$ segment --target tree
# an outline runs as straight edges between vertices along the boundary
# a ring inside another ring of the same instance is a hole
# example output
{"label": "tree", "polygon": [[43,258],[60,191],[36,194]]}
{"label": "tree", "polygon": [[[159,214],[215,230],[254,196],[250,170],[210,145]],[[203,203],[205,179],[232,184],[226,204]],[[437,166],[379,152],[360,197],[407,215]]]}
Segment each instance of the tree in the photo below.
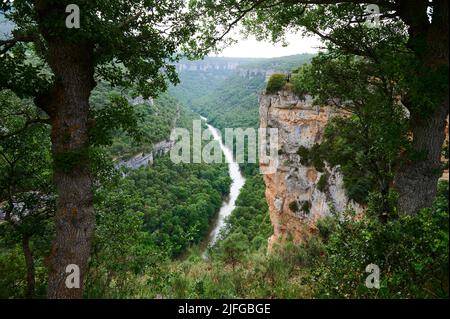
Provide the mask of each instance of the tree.
{"label": "tree", "polygon": [[408,131],[406,110],[398,101],[398,93],[378,68],[376,64],[365,58],[330,53],[320,54],[313,59],[312,63],[301,68],[298,73],[294,73],[292,81],[294,88],[303,93],[308,92],[315,96],[315,103],[321,105],[331,103],[348,112],[346,116],[332,119],[326,126],[323,140],[318,148],[319,156],[333,166],[340,165],[344,178],[344,184],[349,198],[361,203],[367,203],[369,193],[376,192],[382,194],[380,217],[385,218],[385,213],[389,212],[388,201],[396,165],[400,162],[401,151],[408,147]]}
{"label": "tree", "polygon": [[[344,55],[351,55],[363,57],[377,64],[384,75],[396,89],[402,103],[409,111],[409,128],[411,132],[411,146],[397,172],[394,181],[399,193],[399,210],[405,213],[417,213],[421,208],[430,206],[436,193],[441,166],[440,160],[448,109],[448,0],[394,0],[390,1],[382,0],[284,0],[280,1],[270,0],[246,1],[224,0],[222,1],[195,1],[196,5],[204,10],[205,24],[211,26],[209,32],[210,42],[218,43],[242,20],[247,31],[255,34],[259,38],[269,38],[275,41],[282,40],[287,31],[302,31],[319,36],[323,39],[328,49]],[[379,6],[380,12],[380,28],[371,28],[364,24],[369,14],[365,11],[367,3]]]}
{"label": "tree", "polygon": [[4,214],[5,223],[0,226],[0,233],[10,240],[5,240],[5,247],[10,241],[15,245],[20,243],[25,260],[27,274],[26,278],[27,286],[25,296],[32,299],[35,295],[36,280],[35,275],[35,260],[38,254],[32,248],[31,242],[35,239],[39,242],[45,242],[53,233],[50,221],[54,214],[54,192],[51,181],[50,139],[48,135],[49,129],[41,115],[32,105],[30,101],[22,101],[10,91],[0,91],[0,213]]}
{"label": "tree", "polygon": [[93,244],[92,253],[86,286],[86,295],[90,298],[123,298],[131,295],[139,286],[138,282],[146,272],[154,276],[165,259],[164,253],[156,248],[149,240],[150,234],[143,229],[143,214],[136,211],[134,207],[139,200],[117,190],[127,187],[123,181],[117,185],[112,185],[96,192],[96,196],[100,197],[96,207],[97,227]]}
{"label": "tree", "polygon": [[[83,291],[83,280],[85,276],[95,224],[89,144],[89,129],[95,126],[89,104],[89,97],[98,80],[129,88],[133,83],[144,97],[153,96],[166,88],[166,81],[177,82],[175,68],[171,63],[176,60],[180,47],[186,47],[193,37],[196,30],[193,21],[193,14],[185,9],[185,2],[181,0],[156,1],[150,0],[120,0],[116,1],[88,0],[18,0],[14,1],[6,0],[0,5],[7,18],[16,24],[12,38],[0,40],[0,89],[11,89],[20,97],[32,98],[36,106],[45,112],[51,125],[51,137],[54,168],[53,177],[58,196],[55,220],[56,234],[49,259],[48,298],[81,298]],[[68,264],[77,264],[80,270],[80,289],[68,289],[65,284],[66,274],[65,269]],[[65,23],[68,15],[65,10],[69,4],[76,4],[80,10],[80,28],[68,28]],[[30,60],[30,52],[37,56]]]}
{"label": "tree", "polygon": [[220,244],[219,249],[221,257],[226,263],[230,263],[232,266],[233,272],[236,266],[239,261],[241,261],[245,254],[248,249],[248,240],[246,236],[242,233],[233,233],[225,238]]}
{"label": "tree", "polygon": [[284,74],[280,73],[274,73],[269,79],[266,90],[267,93],[276,93],[281,90],[282,90],[286,83],[286,78],[288,77]]}

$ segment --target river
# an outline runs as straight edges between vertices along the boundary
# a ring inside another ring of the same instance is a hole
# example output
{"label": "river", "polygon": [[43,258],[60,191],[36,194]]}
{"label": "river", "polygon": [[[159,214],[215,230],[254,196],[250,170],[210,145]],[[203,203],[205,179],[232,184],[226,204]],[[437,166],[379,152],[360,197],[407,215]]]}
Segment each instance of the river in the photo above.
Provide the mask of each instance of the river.
{"label": "river", "polygon": [[[232,180],[229,195],[225,198],[219,211],[211,226],[211,230],[207,238],[202,245],[207,248],[213,245],[217,240],[221,230],[225,225],[225,220],[236,207],[235,203],[241,189],[245,183],[245,179],[242,174],[239,167],[234,158],[233,153],[227,146],[223,144],[220,134],[220,131],[208,123],[205,117],[200,118],[205,121],[208,128],[212,134],[214,140],[218,142],[228,164],[229,175]],[[139,154],[132,158],[126,161],[122,161],[116,165],[118,167],[125,166],[134,169],[144,166],[151,165],[153,162],[153,153],[149,154]],[[203,257],[207,257],[205,253]]]}
{"label": "river", "polygon": [[207,119],[203,117],[200,118],[205,121],[208,128],[212,134],[214,140],[219,142],[222,151],[228,164],[229,175],[232,180],[229,196],[224,200],[212,227],[212,229],[207,240],[207,247],[212,246],[217,240],[221,230],[225,225],[225,219],[229,216],[236,206],[235,203],[241,189],[245,183],[245,179],[241,172],[238,164],[234,159],[232,150],[223,144],[219,130],[207,123]]}

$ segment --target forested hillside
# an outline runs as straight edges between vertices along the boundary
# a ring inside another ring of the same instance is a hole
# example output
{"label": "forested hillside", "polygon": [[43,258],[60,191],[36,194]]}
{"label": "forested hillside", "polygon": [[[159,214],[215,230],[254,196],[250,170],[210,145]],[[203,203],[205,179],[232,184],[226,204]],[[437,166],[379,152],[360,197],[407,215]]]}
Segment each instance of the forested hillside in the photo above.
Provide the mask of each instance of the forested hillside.
{"label": "forested hillside", "polygon": [[[95,130],[91,138],[103,141],[106,145],[97,147],[92,155],[95,160],[98,185],[95,193],[97,228],[89,274],[90,282],[86,292],[88,297],[126,297],[139,287],[138,283],[149,268],[157,262],[159,267],[169,260],[180,255],[191,245],[200,243],[207,235],[212,220],[229,190],[230,179],[225,164],[173,164],[167,154],[156,158],[154,164],[134,170],[124,167],[117,170],[117,158],[125,159],[142,152],[151,152],[154,143],[168,139],[173,126],[192,129],[192,120],[197,117],[185,108],[174,98],[167,94],[133,107],[127,102],[133,98],[110,88],[107,84],[100,84],[91,97],[98,124],[112,128],[111,121],[117,121],[123,124],[99,136]],[[54,235],[51,210],[40,212],[36,195],[23,193],[19,196],[33,213],[25,216],[15,208],[9,213],[12,218],[21,218],[21,224],[17,224],[7,216],[5,222],[0,223],[1,246],[0,251],[0,263],[3,275],[0,281],[0,296],[4,298],[30,296],[45,297],[47,278],[45,274],[45,256]],[[1,141],[2,158],[1,163],[2,172],[9,172],[2,176],[1,190],[3,195],[20,178],[22,183],[50,183],[46,166],[50,165],[48,140],[35,140],[47,130],[44,124],[25,134]],[[15,109],[23,113],[28,107],[10,92],[1,91],[2,114],[6,116]],[[30,138],[40,145],[31,152],[24,143]],[[30,262],[25,263],[24,254],[28,251],[32,255]],[[40,157],[38,162],[29,163],[30,156]],[[54,200],[53,194],[48,192],[48,205]],[[2,122],[7,128],[12,129],[13,122]],[[21,246],[21,240],[27,239],[27,246]],[[1,211],[8,210],[8,206],[2,206]],[[15,160],[14,167],[9,161]],[[16,171],[20,167],[20,176]]]}
{"label": "forested hillside", "polygon": [[258,127],[258,96],[265,88],[265,82],[268,76],[275,72],[290,72],[295,68],[309,61],[314,56],[306,53],[297,55],[279,58],[267,59],[210,58],[204,62],[194,62],[193,67],[197,63],[199,68],[204,65],[226,62],[225,66],[231,64],[231,69],[216,69],[184,70],[180,70],[180,84],[169,89],[184,105],[204,116],[215,126],[220,129],[228,128],[254,128]]}

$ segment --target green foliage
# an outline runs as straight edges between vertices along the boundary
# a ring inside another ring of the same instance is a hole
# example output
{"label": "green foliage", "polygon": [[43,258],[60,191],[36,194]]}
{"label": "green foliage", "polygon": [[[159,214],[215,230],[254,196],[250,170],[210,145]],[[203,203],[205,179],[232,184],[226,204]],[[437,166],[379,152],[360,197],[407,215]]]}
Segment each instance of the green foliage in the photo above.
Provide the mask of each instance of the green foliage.
{"label": "green foliage", "polygon": [[[138,105],[137,113],[127,114],[131,110],[127,102],[116,92],[110,92],[105,85],[100,85],[92,97],[94,106],[92,114],[93,120],[98,126],[91,131],[91,146],[87,151],[94,177],[101,184],[95,197],[97,228],[85,293],[86,297],[116,298],[142,295],[147,296],[146,284],[159,285],[164,281],[162,271],[166,258],[181,254],[189,246],[202,240],[208,232],[210,222],[221,204],[222,198],[228,193],[230,182],[226,165],[175,165],[167,157],[155,160],[154,167],[130,172],[123,178],[111,173],[110,153],[121,158],[144,150],[149,141],[156,142],[167,138],[173,125],[189,126],[192,119],[188,112],[180,107],[174,99],[168,96],[159,97],[152,105]],[[19,193],[24,189],[37,190],[51,183],[51,167],[50,144],[47,128],[39,123],[24,129],[27,117],[36,116],[33,109],[6,91],[2,91],[1,100],[2,124],[8,135],[0,139],[0,152],[4,155],[0,159],[1,195],[6,196],[12,190],[17,201],[24,202],[26,209],[52,213],[55,208],[46,202],[43,210],[27,193]],[[0,265],[6,258],[23,257],[14,252],[22,236],[29,236],[36,269],[36,296],[44,296],[46,281],[43,259],[48,252],[53,230],[53,223],[46,216],[30,215],[19,215],[22,221],[20,227],[4,222],[0,224],[0,235],[2,239]],[[16,276],[7,276],[0,289],[5,297],[25,297],[25,284],[26,269],[15,263]],[[55,156],[55,163],[65,163],[59,168],[77,164],[81,157]],[[133,130],[136,125],[142,138],[138,139],[131,132],[121,133],[129,128]],[[126,147],[122,152],[113,150],[117,141],[122,141]],[[24,114],[23,119],[9,114]],[[112,104],[108,103],[108,96],[112,96]],[[147,279],[142,279],[149,273],[153,275]],[[9,137],[9,132],[19,132]],[[109,121],[118,121],[109,126]],[[17,187],[17,191],[12,189],[13,184]],[[140,111],[142,116],[134,117]],[[5,207],[0,205],[0,210],[4,211]],[[6,272],[11,269],[2,266]]]}
{"label": "green foliage", "polygon": [[259,112],[257,91],[263,90],[265,78],[261,73],[250,77],[240,76],[239,74],[227,72],[191,72],[187,71],[180,73],[180,77],[181,83],[170,90],[183,104],[207,118],[212,125],[221,130],[228,128],[237,128],[258,127],[258,116]]}
{"label": "green foliage", "polygon": [[320,238],[325,244],[327,244],[331,234],[333,234],[336,230],[337,225],[335,221],[335,217],[333,216],[328,216],[318,220],[316,224]]}
{"label": "green foliage", "polygon": [[324,160],[325,160],[321,145],[316,143],[309,149],[303,146],[299,146],[297,153],[300,157],[300,161],[302,165],[307,166],[312,166],[319,172],[324,172],[325,167],[325,163]]}
{"label": "green foliage", "polygon": [[[45,117],[32,106],[31,101],[19,99],[13,92],[6,90],[0,92],[0,203],[8,197],[16,193],[36,189],[46,189],[51,188],[51,161],[50,148],[49,127],[45,125]],[[39,121],[42,117],[43,121]]]}
{"label": "green foliage", "polygon": [[297,151],[297,153],[300,157],[300,161],[302,165],[308,165],[309,149],[301,145],[300,145]]}
{"label": "green foliage", "polygon": [[210,123],[221,130],[228,128],[258,128],[259,110],[258,93],[265,89],[265,72],[272,70],[287,72],[293,68],[309,61],[313,55],[309,54],[300,54],[285,57],[266,59],[218,58],[206,58],[202,61],[192,61],[190,65],[198,67],[209,64],[226,66],[230,63],[240,64],[237,70],[222,69],[218,70],[214,69],[192,71],[186,70],[179,71],[180,83],[170,89],[171,93],[185,106],[208,118]]}
{"label": "green foliage", "polygon": [[[45,124],[45,117],[34,109],[30,101],[20,99],[10,91],[4,90],[0,92],[0,240],[0,270],[2,274],[0,282],[0,298],[23,298],[32,296],[41,297],[45,296],[46,291],[46,270],[44,266],[44,255],[48,254],[50,240],[53,235],[53,227],[52,218],[54,211],[55,200],[52,183],[49,129]],[[27,288],[27,267],[25,263],[24,250],[25,242],[33,257],[35,286],[33,290]]]}
{"label": "green foliage", "polygon": [[[48,43],[59,45],[71,43],[83,44],[87,42],[92,43],[92,52],[86,52],[86,58],[93,52],[95,46],[103,49],[95,52],[96,74],[98,80],[108,82],[117,87],[136,87],[144,97],[155,96],[167,88],[167,81],[177,83],[176,71],[172,63],[179,58],[180,50],[193,55],[200,54],[200,39],[195,40],[196,28],[193,12],[186,10],[187,2],[180,0],[159,1],[152,4],[155,14],[136,16],[136,12],[150,5],[144,1],[118,1],[106,4],[101,1],[93,1],[79,0],[75,2],[82,10],[80,29],[70,29],[65,26],[64,20],[58,17],[66,17],[65,8],[71,2],[61,1],[56,4],[52,1],[43,1],[39,6],[20,0],[14,2],[14,10],[10,5],[4,8],[5,17],[17,26],[14,34],[27,35],[37,35],[44,29],[45,44],[40,37],[32,38],[36,42],[29,46],[42,61],[39,65],[26,64],[27,58],[23,52],[26,45],[20,42],[8,51],[15,54],[2,54],[1,74],[15,74],[10,80],[1,82],[0,87],[9,87],[21,96],[34,96],[38,93],[45,93],[53,83],[54,78],[45,76],[42,71],[46,66]],[[162,32],[157,25],[171,23],[174,27]],[[47,12],[37,21],[38,12]],[[114,20],[118,23],[108,23]]]}
{"label": "green foliage", "polygon": [[[53,165],[67,171],[81,161],[90,160],[93,171],[104,176],[96,193],[97,227],[89,269],[86,296],[101,298],[147,297],[208,298],[297,298],[326,297],[349,298],[448,298],[448,184],[441,184],[435,204],[413,216],[398,216],[396,209],[397,194],[391,190],[394,169],[400,163],[400,151],[405,151],[409,160],[425,160],[427,153],[411,149],[407,135],[409,122],[396,100],[401,97],[414,118],[425,118],[436,109],[448,88],[448,66],[426,69],[415,58],[420,55],[410,50],[404,24],[394,15],[379,28],[368,29],[361,23],[348,23],[350,18],[364,19],[363,7],[352,3],[324,6],[310,6],[284,1],[257,7],[243,24],[261,38],[281,39],[285,31],[303,27],[309,32],[326,34],[328,51],[294,72],[288,85],[284,74],[276,74],[268,81],[267,92],[272,94],[286,87],[301,97],[308,93],[314,95],[316,103],[334,103],[350,112],[348,117],[333,120],[327,125],[323,144],[297,150],[303,164],[324,172],[326,162],[341,168],[348,197],[368,206],[365,216],[355,216],[353,212],[317,221],[320,237],[312,237],[297,245],[290,241],[274,248],[272,255],[265,254],[266,242],[272,231],[262,178],[256,174],[257,165],[242,165],[247,181],[218,243],[210,251],[209,260],[203,261],[200,249],[193,247],[185,261],[168,261],[178,257],[193,245],[199,244],[208,232],[210,223],[230,185],[226,165],[175,165],[166,157],[158,158],[153,166],[132,171],[124,169],[124,178],[108,176],[111,165],[105,153],[121,159],[152,150],[154,143],[165,140],[174,125],[186,126],[185,110],[165,94],[152,103],[131,107],[125,97],[131,95],[130,87],[134,85],[145,98],[165,89],[167,81],[177,82],[174,66],[180,46],[193,48],[194,53],[204,54],[200,47],[211,42],[217,25],[198,32],[196,15],[223,23],[243,13],[240,7],[248,2],[192,1],[188,5],[202,9],[194,14],[185,10],[185,0],[159,1],[154,7],[156,15],[133,16],[145,3],[141,1],[116,1],[105,6],[101,1],[78,1],[84,10],[81,30],[69,30],[51,14],[36,22],[36,8],[26,1],[16,0],[12,11],[11,1],[3,1],[2,7],[17,25],[17,34],[38,34],[42,27],[50,27],[50,35],[69,43],[88,41],[96,46],[96,76],[100,84],[91,96],[90,149],[75,153],[56,154]],[[47,254],[54,226],[48,219],[54,209],[52,196],[42,204],[41,192],[52,193],[49,129],[43,124],[47,118],[22,97],[32,98],[49,92],[55,80],[47,62],[49,42],[39,36],[34,44],[18,44],[1,56],[0,73],[12,76],[0,79],[0,88],[11,88],[17,96],[8,91],[0,91],[0,209],[19,217],[19,223],[0,221],[0,297],[25,297],[26,266],[19,242],[28,237],[34,257],[36,272],[36,296],[44,296],[46,280],[43,256]],[[188,107],[206,116],[216,127],[258,127],[257,91],[264,89],[263,73],[245,75],[213,71],[205,73],[186,72],[180,76],[185,85],[174,89]],[[381,290],[369,290],[364,286],[365,268],[370,262],[381,266]],[[279,68],[269,60],[248,60],[248,68],[290,70],[296,57],[288,57]],[[309,214],[311,207],[310,201],[294,202],[288,205],[292,211]],[[323,173],[318,181],[318,189],[326,192],[328,175]],[[166,22],[174,26],[163,33],[158,26]],[[106,88],[106,82],[124,90],[120,92]],[[13,200],[26,210],[3,202]],[[56,4],[45,0],[40,5]],[[55,7],[64,8],[64,0]],[[443,155],[448,158],[448,145]]]}
{"label": "green foliage", "polygon": [[381,192],[385,197],[395,174],[393,169],[400,164],[400,150],[409,148],[407,135],[408,129],[407,118],[402,107],[397,103],[393,92],[386,89],[383,80],[367,82],[369,78],[374,78],[374,67],[369,60],[348,56],[336,56],[331,53],[327,55],[323,54],[316,57],[309,68],[310,79],[317,103],[326,103],[331,99],[339,98],[338,105],[350,112],[348,116],[335,118],[328,122],[325,131],[322,144],[318,148],[318,155],[324,159],[332,166],[339,165],[344,177],[344,184],[348,197],[360,203],[367,203],[368,195],[372,191]]}
{"label": "green foliage", "polygon": [[[246,182],[239,195],[236,201],[236,207],[226,221],[226,226],[221,234],[220,238],[226,238],[234,234],[245,234],[247,242],[251,243],[251,248],[257,250],[261,248],[265,249],[267,239],[273,232],[269,217],[269,212],[265,196],[265,184],[260,174],[247,177]],[[221,240],[216,244],[220,250]]]}
{"label": "green foliage", "polygon": [[[321,153],[326,161],[332,166],[339,165],[344,177],[344,184],[348,197],[360,203],[367,203],[369,193],[373,191],[384,192],[388,189],[394,175],[393,167],[399,162],[400,150],[402,146],[406,145],[406,128],[398,113],[397,114],[388,108],[382,108],[374,109],[369,107],[364,110],[362,115],[345,118],[334,118],[327,125],[325,129],[324,140],[320,147]],[[384,121],[378,122],[380,117],[384,117]]]}
{"label": "green foliage", "polygon": [[308,214],[310,213],[310,210],[312,205],[310,201],[302,201],[300,204],[301,210],[303,213]]}
{"label": "green foliage", "polygon": [[366,213],[371,216],[375,218],[377,216],[383,218],[380,220],[385,220],[399,217],[398,216],[397,204],[398,198],[398,194],[395,190],[391,189],[388,194],[382,194],[378,192],[373,192],[368,195],[368,203]]}
{"label": "green foliage", "polygon": [[167,284],[160,292],[164,296],[175,298],[240,298],[244,296],[248,298],[311,298],[307,284],[303,283],[303,278],[296,273],[291,264],[283,256],[275,255],[268,256],[263,252],[252,252],[235,264],[234,270],[232,264],[227,264],[218,259],[200,262],[185,261],[174,265],[170,269],[170,273]]}
{"label": "green foliage", "polygon": [[287,78],[286,74],[280,73],[275,73],[273,74],[272,74],[268,81],[266,89],[266,93],[271,94],[276,93],[284,88]]}
{"label": "green foliage", "polygon": [[289,203],[289,209],[293,212],[295,213],[300,211],[300,208],[297,201],[291,201],[293,202]]}
{"label": "green foliage", "polygon": [[293,71],[290,81],[292,85],[292,91],[300,97],[304,97],[307,94],[311,94],[313,91],[313,83],[311,83],[313,78],[311,64],[304,64],[304,65]]}
{"label": "green foliage", "polygon": [[232,265],[233,270],[235,269],[236,265],[245,255],[247,251],[249,246],[247,236],[241,233],[234,232],[226,237],[221,243],[219,251],[220,257],[224,262]]}
{"label": "green foliage", "polygon": [[113,157],[118,158],[127,159],[140,153],[149,153],[155,144],[168,138],[173,127],[180,124],[180,112],[186,112],[179,104],[177,100],[168,94],[164,93],[154,100],[147,100],[145,104],[133,105],[129,102],[132,92],[120,92],[116,91],[104,83],[100,83],[95,89],[92,94],[91,99],[92,108],[91,115],[95,124],[90,130],[90,141],[92,146],[106,146]]}
{"label": "green foliage", "polygon": [[[368,214],[356,217],[352,211],[343,216],[331,216],[317,221],[318,236],[313,236],[298,244],[289,241],[281,245],[275,245],[271,256],[250,247],[242,233],[235,233],[226,239],[229,255],[210,254],[208,262],[201,259],[198,252],[190,259],[173,265],[170,269],[169,282],[159,290],[163,296],[182,298],[356,298],[448,298],[448,217],[448,183],[440,183],[439,193],[432,207],[415,216],[403,216],[385,223],[381,222],[377,215]],[[372,263],[378,265],[380,270],[381,289],[370,289],[365,286],[365,281],[369,273],[365,272],[366,266]]]}
{"label": "green foliage", "polygon": [[309,201],[303,201],[299,202],[295,200],[290,203],[289,204],[289,208],[292,212],[297,213],[302,212],[305,214],[309,214],[310,212],[311,206],[311,202]]}
{"label": "green foliage", "polygon": [[[422,210],[417,216],[404,216],[382,224],[377,218],[367,215],[360,219],[355,219],[349,216],[344,220],[335,220],[331,235],[327,234],[328,240],[326,246],[326,259],[320,265],[316,274],[319,297],[344,298],[448,298],[448,251],[449,247],[448,228],[448,183],[441,183],[439,189],[439,194],[433,207]],[[371,263],[379,265],[381,272],[380,276],[381,284],[380,290],[365,288],[365,279],[368,275],[365,271],[365,267]]]}
{"label": "green foliage", "polygon": [[[95,124],[90,131],[90,146],[110,145],[113,144],[113,138],[119,134],[128,136],[136,141],[138,141],[142,136],[142,131],[138,128],[139,119],[143,117],[143,114],[140,114],[140,110],[132,106],[125,97],[118,95],[110,95],[109,97],[110,103],[101,107],[99,104],[94,104],[94,107],[92,111],[92,116],[95,120]],[[105,93],[102,99],[109,100]],[[91,99],[95,101],[95,97]]]}
{"label": "green foliage", "polygon": [[[25,258],[23,254],[22,248],[19,244],[5,247],[4,241],[0,250],[0,271],[2,272],[2,276],[0,276],[0,298],[5,299],[17,299],[26,298],[27,284],[26,278],[27,272],[25,262]],[[40,258],[36,258],[35,263],[35,277],[36,285],[34,293],[34,297],[45,297],[47,280],[46,268],[42,259]],[[42,251],[33,249],[34,254],[42,254]],[[35,241],[39,244],[39,238]],[[2,240],[6,239],[0,235]],[[0,224],[0,229],[4,226]]]}
{"label": "green foliage", "polygon": [[443,165],[443,169],[449,169],[449,141],[445,141],[442,150],[442,156],[445,160]]}
{"label": "green foliage", "polygon": [[2,275],[0,279],[0,298],[4,299],[13,298],[22,298],[25,296],[26,282],[25,276],[26,272],[25,259],[22,252],[20,246],[17,246],[12,249],[8,250],[0,249],[0,270],[2,271]]}
{"label": "green foliage", "polygon": [[317,183],[317,189],[322,192],[327,192],[328,190],[328,184],[329,174],[327,173],[325,173],[321,175],[318,182]]}
{"label": "green foliage", "polygon": [[[408,147],[407,132],[407,121],[402,108],[396,103],[392,92],[387,92],[381,81],[366,82],[373,72],[373,68],[370,62],[362,58],[340,56],[321,54],[314,58],[311,65],[301,67],[297,74],[302,80],[298,83],[308,85],[308,92],[315,95],[315,102],[321,104],[326,103],[339,97],[338,106],[342,107],[351,112],[348,116],[334,118],[327,123],[322,144],[315,144],[310,150],[301,146],[298,151],[302,165],[312,165],[320,172],[324,171],[325,161],[334,167],[339,165],[344,177],[344,184],[348,197],[360,203],[367,203],[369,193],[375,191],[387,196],[387,191],[392,183],[394,173],[393,168],[400,163],[400,149]],[[325,181],[321,181],[320,187],[325,186]]]}
{"label": "green foliage", "polygon": [[164,251],[159,249],[152,244],[149,234],[143,227],[143,214],[135,211],[134,207],[138,199],[117,191],[127,185],[123,180],[120,184],[107,189],[102,190],[96,194],[96,206],[97,228],[93,245],[93,253],[90,262],[87,282],[86,297],[91,298],[120,298],[132,296],[138,294],[145,285],[140,277],[147,272],[151,272],[156,277],[167,257]]}
{"label": "green foliage", "polygon": [[207,235],[210,222],[221,205],[223,196],[228,192],[230,182],[225,164],[210,165],[206,164],[175,164],[167,157],[161,157],[151,166],[129,172],[121,191],[125,194],[133,195],[137,199],[133,203],[133,210],[142,212],[144,220],[144,229],[149,232],[152,242],[162,250],[166,251],[170,257],[178,255],[191,245],[198,243]]}
{"label": "green foliage", "polygon": [[[366,140],[366,149],[362,154],[355,148],[355,159],[353,166],[358,173],[358,164],[363,162],[367,166],[379,166],[364,177],[357,173],[347,178],[346,185],[350,197],[365,203],[369,191],[378,190],[386,197],[392,181],[392,168],[399,168],[397,183],[401,195],[408,194],[409,180],[415,180],[414,185],[429,178],[420,176],[430,174],[424,167],[432,167],[440,159],[432,143],[423,143],[433,131],[444,135],[443,125],[438,129],[432,124],[435,120],[442,123],[448,115],[446,101],[448,89],[448,62],[437,54],[435,48],[447,48],[446,39],[448,22],[445,6],[436,6],[431,13],[427,6],[414,6],[405,12],[400,1],[378,2],[380,11],[380,24],[375,29],[366,24],[367,13],[360,1],[334,1],[313,5],[305,1],[267,1],[263,3],[218,1],[195,1],[196,8],[203,8],[204,33],[214,35],[220,33],[227,24],[242,20],[246,32],[262,39],[285,43],[288,34],[295,30],[320,37],[327,48],[312,63],[312,68],[296,76],[291,86],[300,95],[308,90],[318,104],[332,104],[345,109],[360,118],[360,127],[353,127],[355,134]],[[420,195],[417,201],[421,207],[429,203],[429,199]],[[405,107],[409,112],[409,117],[401,113]],[[405,163],[399,160],[400,149]],[[438,177],[437,168],[430,173]],[[409,130],[413,132],[408,139],[406,134]],[[422,17],[419,24],[416,17]],[[432,25],[441,27],[430,29]],[[381,127],[387,128],[383,133]]]}

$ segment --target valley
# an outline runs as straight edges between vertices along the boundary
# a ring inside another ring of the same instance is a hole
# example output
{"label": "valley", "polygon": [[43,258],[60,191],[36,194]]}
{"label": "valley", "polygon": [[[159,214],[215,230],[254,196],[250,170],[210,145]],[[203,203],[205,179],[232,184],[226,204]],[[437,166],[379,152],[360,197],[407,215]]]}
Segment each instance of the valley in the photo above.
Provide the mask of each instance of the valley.
{"label": "valley", "polygon": [[[178,313],[212,315],[219,310],[209,299],[265,299],[269,308],[273,299],[449,299],[449,221],[448,0],[416,0],[412,7],[403,0],[375,1],[224,1],[220,0],[102,1],[3,0],[0,4],[0,299],[145,299],[158,303],[160,299],[178,299]],[[227,315],[264,311],[248,302],[224,303]],[[205,299],[203,305],[187,299]]]}
{"label": "valley", "polygon": [[[131,92],[111,90],[103,83],[94,90],[91,99],[100,125],[107,125],[124,114],[132,104],[134,110],[125,122],[133,125],[110,129],[108,136],[98,136],[110,142],[98,148],[97,159],[104,168],[96,173],[99,186],[96,191],[97,228],[86,289],[86,298],[248,298],[302,298],[325,297],[330,283],[320,272],[327,273],[328,262],[324,254],[332,256],[335,243],[329,242],[327,236],[336,227],[335,213],[345,214],[368,204],[349,201],[347,183],[338,167],[328,166],[321,168],[316,157],[323,161],[323,154],[310,158],[314,163],[306,162],[306,149],[314,149],[327,136],[326,125],[334,117],[332,108],[312,105],[311,97],[299,98],[286,87],[274,93],[265,92],[272,74],[296,69],[311,60],[312,56],[300,55],[268,60],[209,59],[205,62],[191,62],[178,65],[181,83],[156,99],[131,98]],[[225,146],[221,138],[225,128],[253,128],[276,127],[280,130],[278,155],[281,162],[275,174],[261,175],[257,164],[235,162],[233,151]],[[176,127],[185,128],[192,134],[192,122],[201,116],[204,131],[210,130],[212,141],[218,142],[224,159],[221,164],[191,163],[174,164],[170,158],[171,146],[170,133]],[[47,250],[49,241],[45,236],[52,232],[51,228],[44,233],[36,233],[33,237],[45,243],[40,249]],[[3,287],[20,281],[21,270],[4,279]],[[45,276],[36,276],[36,293],[44,292]],[[38,274],[43,274],[44,260],[36,254],[35,265]],[[21,289],[12,290],[2,287],[4,296],[21,296]],[[11,249],[2,258],[18,259],[21,253]]]}

